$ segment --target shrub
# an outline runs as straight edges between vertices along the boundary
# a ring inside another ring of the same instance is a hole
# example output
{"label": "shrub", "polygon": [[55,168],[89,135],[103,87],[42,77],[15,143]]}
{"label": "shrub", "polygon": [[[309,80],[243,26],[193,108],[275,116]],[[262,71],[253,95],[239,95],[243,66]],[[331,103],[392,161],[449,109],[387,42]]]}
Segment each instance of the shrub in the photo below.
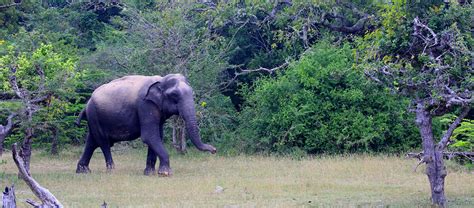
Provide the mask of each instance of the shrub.
{"label": "shrub", "polygon": [[347,44],[343,46],[336,46],[324,40],[316,45],[298,61],[290,66],[285,73],[281,73],[275,78],[265,78],[256,82],[251,91],[248,87],[243,93],[246,99],[246,103],[239,117],[241,125],[239,132],[240,138],[236,145],[247,151],[268,151],[283,153],[290,153],[300,149],[308,153],[376,152],[384,151],[396,152],[417,146],[417,132],[413,124],[413,117],[406,112],[407,101],[393,95],[389,92],[368,82],[363,73],[352,68],[353,59],[351,47]]}

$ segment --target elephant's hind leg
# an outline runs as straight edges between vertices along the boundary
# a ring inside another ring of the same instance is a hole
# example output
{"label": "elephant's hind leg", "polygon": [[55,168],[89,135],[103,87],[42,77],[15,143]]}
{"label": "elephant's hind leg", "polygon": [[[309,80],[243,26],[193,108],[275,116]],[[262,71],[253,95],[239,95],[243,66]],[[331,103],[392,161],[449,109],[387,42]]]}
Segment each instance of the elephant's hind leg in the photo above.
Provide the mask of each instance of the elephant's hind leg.
{"label": "elephant's hind leg", "polygon": [[155,174],[155,166],[157,159],[157,155],[155,153],[151,148],[152,147],[148,147],[147,159],[146,163],[146,167],[144,171],[144,175],[151,175]]}
{"label": "elephant's hind leg", "polygon": [[100,147],[104,155],[106,164],[107,172],[110,172],[113,168],[114,170],[114,164],[111,153],[111,148],[108,136],[104,131],[103,127],[99,121],[97,110],[95,106],[96,105],[88,105],[87,111],[89,131],[96,143],[98,147]]}
{"label": "elephant's hind leg", "polygon": [[83,153],[77,165],[76,173],[89,173],[91,172],[88,166],[89,166],[90,160],[92,156],[94,151],[98,146],[94,139],[92,137],[90,133],[88,133],[86,141],[86,145]]}
{"label": "elephant's hind leg", "polygon": [[109,144],[101,144],[100,147],[102,151],[105,158],[106,165],[107,171],[108,172],[110,172],[115,168],[111,153],[111,148]]}

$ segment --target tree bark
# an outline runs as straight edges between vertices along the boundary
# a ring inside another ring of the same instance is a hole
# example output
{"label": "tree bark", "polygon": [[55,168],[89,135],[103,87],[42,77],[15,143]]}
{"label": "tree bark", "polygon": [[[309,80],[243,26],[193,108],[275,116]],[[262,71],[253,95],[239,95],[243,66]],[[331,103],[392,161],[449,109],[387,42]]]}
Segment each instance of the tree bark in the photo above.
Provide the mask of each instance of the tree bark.
{"label": "tree bark", "polygon": [[423,155],[422,162],[426,163],[426,173],[428,177],[430,184],[431,195],[432,203],[441,207],[446,207],[446,199],[444,191],[444,186],[445,178],[447,174],[443,159],[443,149],[440,149],[438,145],[435,145],[433,137],[432,126],[432,117],[429,111],[425,109],[423,102],[418,102],[416,112],[416,123],[419,128],[420,134],[422,138]]}
{"label": "tree bark", "polygon": [[173,128],[172,143],[175,148],[179,153],[184,154],[186,153],[186,141],[185,132],[184,123],[183,119],[177,116],[176,115],[173,121]]}
{"label": "tree bark", "polygon": [[50,130],[52,131],[51,152],[49,152],[53,155],[58,155],[58,142],[59,144],[58,135],[58,130],[54,127]]}
{"label": "tree bark", "polygon": [[25,168],[29,175],[30,169],[30,164],[31,156],[33,131],[32,127],[27,127],[26,131],[26,135],[20,149],[19,155],[21,156],[23,164]]}
{"label": "tree bark", "polygon": [[9,188],[10,187],[5,187],[5,191],[3,192],[2,199],[2,208],[16,208],[16,201],[14,189],[14,185],[13,185]]}
{"label": "tree bark", "polygon": [[0,156],[2,156],[4,148],[4,141],[6,137],[6,134],[0,134]]}
{"label": "tree bark", "polygon": [[7,124],[4,126],[0,125],[0,157],[3,153],[4,145],[4,141],[6,137],[11,131],[13,127],[13,122],[12,120],[15,115],[16,114],[12,114],[8,116],[7,120]]}

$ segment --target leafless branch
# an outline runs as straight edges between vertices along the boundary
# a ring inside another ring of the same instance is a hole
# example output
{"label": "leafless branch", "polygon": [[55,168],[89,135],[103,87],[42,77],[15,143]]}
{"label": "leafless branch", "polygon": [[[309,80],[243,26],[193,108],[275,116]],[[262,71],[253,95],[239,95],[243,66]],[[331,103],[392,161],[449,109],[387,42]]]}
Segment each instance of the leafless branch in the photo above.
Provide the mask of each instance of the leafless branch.
{"label": "leafless branch", "polygon": [[44,71],[41,66],[37,65],[35,65],[35,67],[36,71],[40,78],[40,81],[39,86],[37,92],[39,94],[40,94],[44,91],[45,83],[45,76]]}
{"label": "leafless branch", "polygon": [[458,96],[451,96],[453,97],[449,97],[447,102],[447,106],[456,105],[462,105],[467,103],[471,103],[473,102],[473,98],[469,98],[469,99],[462,98]]}
{"label": "leafless branch", "polygon": [[413,172],[416,172],[417,168],[422,164],[426,162],[424,161],[426,160],[422,159],[418,162],[420,163],[416,163],[418,164],[413,168]]}
{"label": "leafless branch", "polygon": [[21,0],[20,3],[17,3],[13,2],[9,4],[4,5],[0,5],[0,9],[5,9],[16,6],[21,4]]}
{"label": "leafless branch", "polygon": [[1,133],[5,133],[8,134],[8,132],[12,129],[14,122],[12,121],[13,117],[17,116],[15,115],[17,114],[13,113],[9,115],[7,119],[7,123],[4,128],[3,131],[4,132],[0,132]]}
{"label": "leafless branch", "polygon": [[257,69],[241,70],[240,71],[235,73],[236,76],[239,76],[247,74],[254,72],[264,71],[265,72],[270,73],[268,74],[273,74],[274,72],[279,70],[288,66],[289,62],[287,61],[286,60],[283,64],[274,68],[269,69],[264,67],[261,67]]}
{"label": "leafless branch", "polygon": [[363,28],[364,30],[365,25],[367,22],[371,17],[372,16],[366,15],[358,20],[354,25],[350,26],[339,25],[326,23],[324,20],[321,24],[324,26],[336,31],[346,33],[356,33],[362,31]]}
{"label": "leafless branch", "polygon": [[11,66],[10,69],[11,73],[12,73],[9,78],[9,81],[12,88],[16,95],[21,99],[25,99],[25,95],[24,91],[19,88],[18,83],[16,77],[16,66]]}
{"label": "leafless branch", "polygon": [[440,150],[444,150],[453,132],[461,122],[464,117],[468,114],[470,110],[470,106],[469,105],[465,105],[467,106],[464,106],[461,113],[449,127],[447,131],[443,136],[439,143],[438,142],[438,147]]}
{"label": "leafless branch", "polygon": [[275,15],[287,6],[291,6],[292,4],[292,0],[281,0],[279,1],[275,1],[275,5],[269,15],[264,18],[263,22],[270,21],[268,20],[272,20],[277,16]]}
{"label": "leafless branch", "polygon": [[[470,160],[474,162],[474,152],[468,152],[450,151],[443,151],[443,157],[448,158],[446,159],[451,159],[455,157],[462,157]],[[420,152],[418,153],[408,153],[406,154],[406,158],[418,158],[416,159],[420,160],[420,164],[418,164],[418,166],[422,163],[421,161],[424,154],[422,153],[424,152]]]}
{"label": "leafless branch", "polygon": [[[418,17],[416,17],[413,22],[414,24],[414,33],[413,35],[418,37],[422,39],[425,43],[426,44],[425,49],[425,51],[427,47],[433,47],[437,45],[438,45],[439,41],[437,36],[435,32],[430,28],[426,25],[422,23],[421,22]],[[431,35],[431,39],[430,37],[425,37],[422,30],[419,28],[427,30]]]}
{"label": "leafless branch", "polygon": [[20,177],[23,179],[37,197],[42,201],[42,205],[38,205],[38,203],[33,203],[35,207],[55,207],[62,208],[63,206],[49,190],[41,186],[29,173],[24,165],[24,162],[22,158],[18,155],[17,150],[17,145],[16,143],[12,145],[12,155],[15,163],[18,168]]}
{"label": "leafless branch", "polygon": [[45,94],[47,95],[44,95],[40,97],[33,99],[29,101],[31,104],[35,104],[46,100],[50,98],[52,96],[49,94]]}
{"label": "leafless branch", "polygon": [[280,70],[287,67],[289,65],[289,61],[287,59],[283,64],[274,68],[269,69],[264,67],[261,67],[257,69],[247,69],[249,70],[239,69],[240,65],[235,66],[232,68],[237,68],[233,78],[226,82],[221,84],[221,89],[225,89],[235,82],[236,79],[240,76],[248,74],[255,72],[267,72],[268,74],[272,74],[276,71]]}
{"label": "leafless branch", "polygon": [[365,70],[364,73],[367,77],[376,82],[380,84],[383,82],[379,79],[372,73],[368,70]]}

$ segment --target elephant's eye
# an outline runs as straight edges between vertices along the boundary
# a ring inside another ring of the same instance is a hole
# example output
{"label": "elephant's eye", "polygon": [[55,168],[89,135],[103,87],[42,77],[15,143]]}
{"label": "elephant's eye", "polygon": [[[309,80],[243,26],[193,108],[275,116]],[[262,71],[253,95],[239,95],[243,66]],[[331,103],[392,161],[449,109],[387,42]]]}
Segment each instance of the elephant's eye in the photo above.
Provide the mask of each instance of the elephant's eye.
{"label": "elephant's eye", "polygon": [[174,91],[172,91],[172,92],[168,94],[168,98],[173,102],[176,103],[178,102],[180,97],[178,92]]}

